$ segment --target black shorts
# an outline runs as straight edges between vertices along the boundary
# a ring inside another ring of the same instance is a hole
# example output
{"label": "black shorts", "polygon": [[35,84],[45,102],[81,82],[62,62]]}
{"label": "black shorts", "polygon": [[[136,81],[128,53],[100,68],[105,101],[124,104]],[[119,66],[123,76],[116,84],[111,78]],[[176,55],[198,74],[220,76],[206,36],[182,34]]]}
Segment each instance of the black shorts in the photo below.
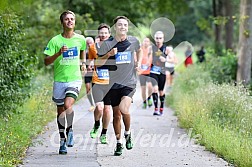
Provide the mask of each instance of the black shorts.
{"label": "black shorts", "polygon": [[134,94],[136,91],[136,86],[128,87],[129,86],[124,86],[124,87],[117,89],[110,89],[109,94],[109,95],[111,102],[112,107],[119,106],[119,105],[121,101],[123,96],[127,96],[132,98]]}
{"label": "black shorts", "polygon": [[169,71],[170,75],[174,75],[175,72],[175,68],[173,67],[165,67],[165,70],[168,71]]}
{"label": "black shorts", "polygon": [[84,77],[84,79],[85,85],[87,83],[91,83],[92,81],[93,72],[87,72]]}
{"label": "black shorts", "polygon": [[146,82],[150,82],[150,75],[148,74],[142,74],[144,75],[139,75],[140,85],[141,86],[146,86]]}
{"label": "black shorts", "polygon": [[154,86],[158,85],[158,89],[159,91],[163,91],[165,85],[166,79],[166,75],[162,73],[160,74],[156,74],[150,73],[150,77],[155,78],[151,80],[152,85]]}
{"label": "black shorts", "polygon": [[95,103],[102,102],[104,102],[104,105],[111,105],[111,101],[108,94],[110,87],[109,85],[96,84],[92,84],[93,86],[92,85],[92,90],[93,98]]}

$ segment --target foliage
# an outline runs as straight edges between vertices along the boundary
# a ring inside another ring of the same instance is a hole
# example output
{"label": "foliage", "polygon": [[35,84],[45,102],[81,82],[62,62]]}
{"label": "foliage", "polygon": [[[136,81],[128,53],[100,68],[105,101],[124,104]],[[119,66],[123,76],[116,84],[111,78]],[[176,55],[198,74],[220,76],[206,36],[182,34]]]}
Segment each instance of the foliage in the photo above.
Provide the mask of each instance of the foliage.
{"label": "foliage", "polygon": [[221,55],[220,54],[217,58],[214,51],[210,49],[208,49],[207,52],[207,60],[206,69],[209,70],[210,70],[211,76],[211,78],[215,81],[219,83],[224,83],[224,82],[228,83],[233,82],[236,80],[237,62],[237,56],[232,51],[228,50],[224,50]]}
{"label": "foliage", "polygon": [[[44,67],[44,56],[43,51],[50,39],[54,36],[62,32],[62,28],[59,17],[61,13],[65,10],[61,2],[56,3],[56,0],[52,1],[45,1],[39,0],[34,2],[30,5],[24,5],[22,10],[19,13],[21,14],[19,15],[24,17],[25,27],[26,41],[25,39],[24,44],[27,48],[28,54],[36,56],[39,60],[38,69]],[[88,14],[78,15],[80,14],[76,13],[76,25],[75,29],[83,33],[86,28],[88,24],[93,24],[92,20]],[[25,11],[31,11],[28,13]]]}
{"label": "foliage", "polygon": [[183,15],[177,17],[176,21],[173,23],[175,23],[176,33],[174,39],[170,42],[174,44],[172,45],[176,45],[179,43],[183,41],[188,41],[191,43],[197,43],[204,44],[209,43],[209,40],[211,40],[213,35],[213,31],[211,27],[211,23],[208,17],[212,14],[211,7],[211,1],[206,1],[196,0],[187,2],[188,8]]}
{"label": "foliage", "polygon": [[[119,2],[115,0],[110,0],[109,2],[101,0],[97,0],[93,1],[89,0],[85,1],[79,0],[71,1],[73,0],[63,0],[64,7],[70,7],[70,9],[75,9],[78,13],[82,14],[89,13],[91,14],[92,18],[100,23],[104,22],[112,26],[113,24],[113,20],[116,16],[120,15],[124,15],[128,17],[135,25],[138,23],[144,23],[145,19],[150,19],[149,18],[153,19],[153,17],[168,16],[172,19],[176,18],[177,16],[182,14],[187,7],[186,1],[184,0],[178,1],[174,0],[166,1],[159,0],[155,1],[151,0],[145,0],[141,1],[135,0],[125,0]],[[181,10],[175,10],[179,8]]]}
{"label": "foliage", "polygon": [[172,106],[174,107],[178,116],[180,125],[185,128],[193,128],[194,133],[199,134],[196,136],[200,136],[197,141],[203,145],[209,150],[237,166],[252,166],[252,157],[251,159],[252,149],[251,134],[252,126],[251,122],[252,118],[252,112],[251,99],[248,95],[248,91],[241,86],[235,86],[228,84],[214,84],[210,79],[210,73],[200,66],[193,65],[174,80],[174,84],[172,92],[169,98],[173,99],[169,102],[173,102]]}
{"label": "foliage", "polygon": [[23,4],[28,5],[30,5],[32,1],[33,0],[20,0],[22,1],[18,0],[3,0],[5,1],[0,1],[0,11],[5,11],[6,9],[10,9],[14,11],[15,11],[19,10],[20,6],[25,5]]}
{"label": "foliage", "polygon": [[23,107],[19,107],[18,110],[21,111],[17,114],[9,115],[6,117],[0,117],[0,129],[1,133],[0,138],[0,166],[16,166],[21,163],[22,159],[25,155],[27,147],[31,144],[31,140],[39,133],[41,132],[43,128],[47,123],[49,121],[54,117],[55,113],[55,108],[52,104],[51,97],[52,90],[51,92],[52,83],[48,81],[49,80],[44,78],[50,78],[46,75],[39,75],[39,77],[34,78],[33,82],[32,82],[34,90],[31,97],[24,103]]}
{"label": "foliage", "polygon": [[36,66],[37,60],[32,54],[28,56],[27,52],[24,47],[21,43],[24,39],[24,34],[22,30],[22,26],[21,22],[18,17],[14,14],[7,11],[5,13],[0,15],[0,54],[1,61],[0,64],[0,107],[3,114],[9,113],[13,111],[17,111],[17,107],[23,103],[27,96],[30,94],[23,89],[29,87],[30,81],[34,73],[34,67]]}

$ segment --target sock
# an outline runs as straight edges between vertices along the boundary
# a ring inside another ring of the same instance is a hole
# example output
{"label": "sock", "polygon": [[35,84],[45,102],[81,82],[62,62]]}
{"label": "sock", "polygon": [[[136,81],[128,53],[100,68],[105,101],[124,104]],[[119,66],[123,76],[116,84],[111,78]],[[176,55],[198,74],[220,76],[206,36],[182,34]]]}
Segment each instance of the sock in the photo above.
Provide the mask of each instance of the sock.
{"label": "sock", "polygon": [[143,103],[146,104],[146,100],[144,100]]}
{"label": "sock", "polygon": [[156,109],[157,107],[158,109],[158,94],[157,93],[153,93],[152,95],[153,97],[153,101]]}
{"label": "sock", "polygon": [[107,131],[108,130],[103,128],[101,134],[102,135],[106,135]]}
{"label": "sock", "polygon": [[57,116],[57,121],[59,132],[60,137],[61,139],[65,139],[66,138],[65,135],[65,117],[61,118],[62,117]]}
{"label": "sock", "polygon": [[160,99],[161,105],[160,103],[160,108],[163,108],[164,107],[165,95],[164,93],[164,95],[159,97]]}
{"label": "sock", "polygon": [[150,100],[151,98],[151,96],[150,96],[146,99]]}
{"label": "sock", "polygon": [[95,128],[98,129],[100,125],[100,120],[96,121],[95,119]]}
{"label": "sock", "polygon": [[130,133],[130,131],[125,131],[124,134],[126,136],[128,136]]}
{"label": "sock", "polygon": [[71,130],[72,130],[73,119],[74,115],[74,111],[73,110],[70,114],[66,114],[67,124],[66,133],[68,136],[68,132]]}
{"label": "sock", "polygon": [[118,141],[117,139],[117,144],[120,143],[121,145],[122,142],[120,138]]}

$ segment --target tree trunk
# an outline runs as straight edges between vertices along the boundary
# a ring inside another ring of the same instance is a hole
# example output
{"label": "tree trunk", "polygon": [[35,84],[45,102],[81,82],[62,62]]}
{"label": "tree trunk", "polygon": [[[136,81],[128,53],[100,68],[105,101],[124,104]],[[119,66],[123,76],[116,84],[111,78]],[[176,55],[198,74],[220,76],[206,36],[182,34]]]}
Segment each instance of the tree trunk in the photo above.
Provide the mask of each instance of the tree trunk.
{"label": "tree trunk", "polygon": [[225,45],[226,49],[230,49],[233,50],[233,29],[234,23],[232,18],[233,12],[233,5],[231,0],[224,0],[225,15],[227,19],[227,23],[225,25]]}
{"label": "tree trunk", "polygon": [[[215,24],[215,50],[217,54],[219,54],[221,50],[221,25],[217,24]],[[216,18],[219,16],[223,16],[222,13],[222,0],[213,0],[213,14],[214,18],[218,19]]]}
{"label": "tree trunk", "polygon": [[252,18],[252,0],[241,0],[240,3],[240,14],[241,20],[239,34],[239,40],[238,63],[237,78],[237,82],[241,82],[245,85],[249,84],[251,80],[251,72],[252,44]]}

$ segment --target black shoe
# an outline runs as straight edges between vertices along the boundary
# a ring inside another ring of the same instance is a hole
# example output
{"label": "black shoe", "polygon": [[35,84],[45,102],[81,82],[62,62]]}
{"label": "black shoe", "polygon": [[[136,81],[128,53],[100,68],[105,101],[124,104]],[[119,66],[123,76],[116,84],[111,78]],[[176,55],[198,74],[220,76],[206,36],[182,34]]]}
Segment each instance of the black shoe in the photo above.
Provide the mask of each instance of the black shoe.
{"label": "black shoe", "polygon": [[116,156],[120,156],[122,153],[123,147],[121,143],[117,143],[116,148],[114,152],[115,157]]}

